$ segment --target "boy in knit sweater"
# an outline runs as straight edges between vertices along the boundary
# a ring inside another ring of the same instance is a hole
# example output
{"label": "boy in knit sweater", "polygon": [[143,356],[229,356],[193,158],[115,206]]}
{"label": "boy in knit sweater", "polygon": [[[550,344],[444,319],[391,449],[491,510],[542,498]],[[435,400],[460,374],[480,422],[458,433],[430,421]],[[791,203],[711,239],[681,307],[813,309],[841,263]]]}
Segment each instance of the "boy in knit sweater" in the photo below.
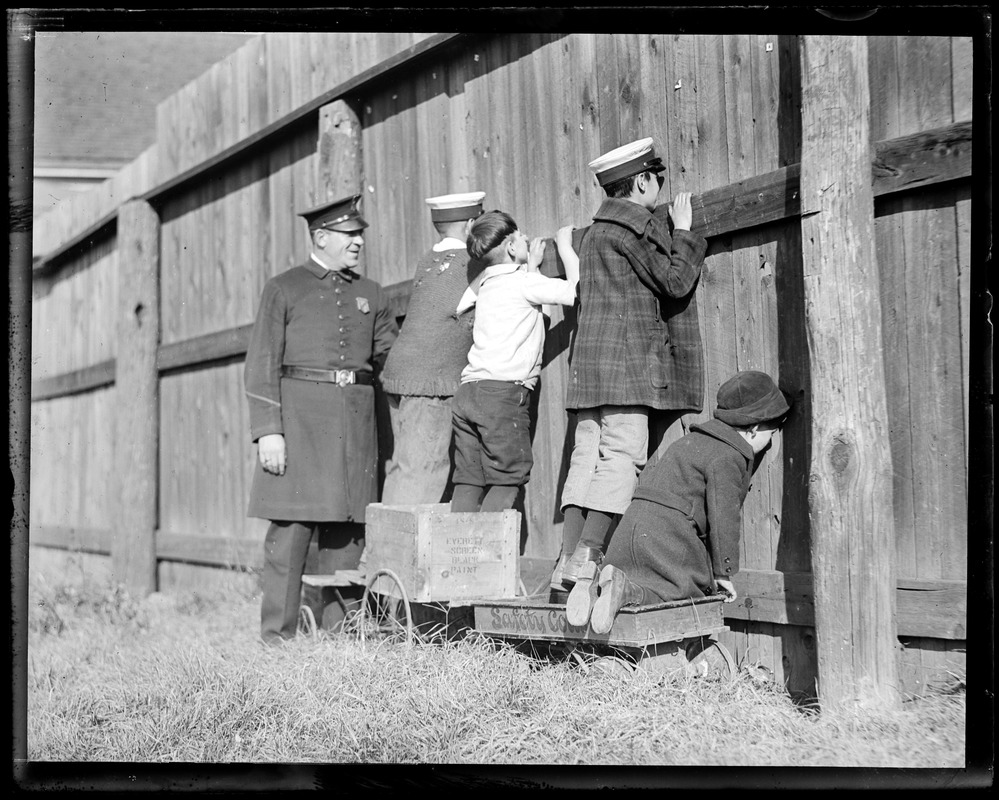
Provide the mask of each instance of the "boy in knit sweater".
{"label": "boy in knit sweater", "polygon": [[456,310],[459,315],[474,304],[476,308],[473,341],[454,401],[453,422],[455,441],[454,489],[451,511],[501,511],[513,507],[519,488],[527,482],[533,463],[529,418],[530,394],[540,375],[545,332],[542,304],[574,305],[580,265],[571,245],[571,226],[560,229],[555,240],[566,271],[566,279],[544,277],[538,271],[545,245],[542,239],[528,240],[508,214],[491,210],[472,224],[466,244],[470,255],[486,264],[482,273],[467,290]]}
{"label": "boy in knit sweater", "polygon": [[471,225],[482,212],[483,191],[426,198],[438,241],[417,263],[407,314],[401,332],[388,356],[381,379],[388,400],[394,446],[387,465],[381,501],[386,504],[429,504],[449,501],[450,490],[452,426],[452,401],[472,343],[473,310],[458,315],[455,310],[464,292],[483,267],[481,262],[470,260],[465,244]]}
{"label": "boy in knit sweater", "polygon": [[669,446],[661,459],[644,472],[632,500],[610,540],[598,580],[596,562],[586,562],[567,600],[566,619],[573,626],[590,625],[595,633],[608,633],[619,610],[626,605],[648,605],[721,593],[729,603],[737,597],[731,577],[738,572],[742,506],[748,493],[750,481],[775,433],[781,428],[790,410],[788,401],[767,373],[755,371],[739,372],[720,386],[713,419],[691,426],[690,432]]}

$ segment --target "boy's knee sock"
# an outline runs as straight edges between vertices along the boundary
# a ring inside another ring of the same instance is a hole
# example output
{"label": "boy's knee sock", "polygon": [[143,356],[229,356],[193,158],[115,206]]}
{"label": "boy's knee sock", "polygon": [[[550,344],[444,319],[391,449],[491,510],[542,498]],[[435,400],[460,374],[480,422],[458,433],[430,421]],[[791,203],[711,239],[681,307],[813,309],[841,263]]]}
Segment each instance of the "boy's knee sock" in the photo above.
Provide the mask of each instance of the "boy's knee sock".
{"label": "boy's knee sock", "polygon": [[594,510],[589,510],[586,516],[579,542],[580,546],[599,549],[604,551],[618,516],[610,513]]}
{"label": "boy's knee sock", "polygon": [[570,505],[564,509],[564,520],[561,552],[567,556],[571,555],[580,540],[583,531],[587,510],[578,506]]}
{"label": "boy's knee sock", "polygon": [[520,486],[506,486],[494,485],[489,488],[482,501],[480,511],[483,512],[497,512],[512,508],[516,500]]}
{"label": "boy's knee sock", "polygon": [[451,502],[451,512],[475,512],[479,511],[485,487],[462,484],[456,484],[454,490]]}

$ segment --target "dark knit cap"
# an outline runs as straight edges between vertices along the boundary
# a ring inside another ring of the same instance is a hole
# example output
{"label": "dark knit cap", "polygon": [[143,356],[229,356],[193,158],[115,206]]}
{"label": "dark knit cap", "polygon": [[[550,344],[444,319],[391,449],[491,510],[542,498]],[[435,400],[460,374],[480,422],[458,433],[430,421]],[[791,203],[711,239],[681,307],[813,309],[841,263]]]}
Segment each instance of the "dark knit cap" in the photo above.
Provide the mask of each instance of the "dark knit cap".
{"label": "dark knit cap", "polygon": [[741,427],[780,420],[791,410],[788,401],[769,375],[759,371],[741,371],[720,386],[717,396],[717,407],[713,415],[721,421],[730,425]]}

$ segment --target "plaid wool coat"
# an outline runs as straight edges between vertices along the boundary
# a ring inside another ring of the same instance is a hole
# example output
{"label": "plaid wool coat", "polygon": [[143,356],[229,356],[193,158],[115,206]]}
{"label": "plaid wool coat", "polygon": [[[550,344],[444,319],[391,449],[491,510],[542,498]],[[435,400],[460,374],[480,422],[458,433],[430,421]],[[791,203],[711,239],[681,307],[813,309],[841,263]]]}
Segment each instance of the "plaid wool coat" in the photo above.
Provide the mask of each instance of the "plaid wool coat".
{"label": "plaid wool coat", "polygon": [[667,224],[668,208],[664,205],[651,212],[627,200],[606,198],[593,218],[594,224],[574,234],[573,243],[580,258],[578,325],[571,348],[566,409],[575,410],[610,405],[638,405],[660,410],[701,411],[703,401],[703,357],[695,292],[707,246],[704,237],[689,231],[675,231],[671,237]]}

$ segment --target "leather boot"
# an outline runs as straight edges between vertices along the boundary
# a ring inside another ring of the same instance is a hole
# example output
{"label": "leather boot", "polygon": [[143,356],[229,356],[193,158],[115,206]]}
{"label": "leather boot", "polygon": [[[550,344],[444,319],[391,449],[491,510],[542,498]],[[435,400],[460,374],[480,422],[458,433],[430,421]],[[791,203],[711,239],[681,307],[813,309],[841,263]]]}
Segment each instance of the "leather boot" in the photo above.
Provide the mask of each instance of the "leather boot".
{"label": "leather boot", "polygon": [[561,592],[566,591],[566,588],[563,582],[565,569],[568,563],[570,556],[565,553],[561,553],[552,574],[550,581],[550,589]]}
{"label": "leather boot", "polygon": [[590,621],[591,628],[594,633],[602,634],[610,631],[618,613],[623,606],[641,603],[643,596],[642,589],[630,581],[625,572],[611,565],[607,565],[601,570],[598,582],[599,596],[593,606]]}
{"label": "leather boot", "polygon": [[566,602],[566,619],[570,625],[579,627],[586,625],[589,620],[592,606],[597,597],[597,573],[598,567],[595,561],[586,561],[582,566]]}
{"label": "leather boot", "polygon": [[578,544],[572,554],[563,572],[562,579],[564,584],[572,584],[576,582],[577,576],[584,565],[589,562],[597,563],[598,567],[603,557],[602,549],[587,546],[582,544]]}

